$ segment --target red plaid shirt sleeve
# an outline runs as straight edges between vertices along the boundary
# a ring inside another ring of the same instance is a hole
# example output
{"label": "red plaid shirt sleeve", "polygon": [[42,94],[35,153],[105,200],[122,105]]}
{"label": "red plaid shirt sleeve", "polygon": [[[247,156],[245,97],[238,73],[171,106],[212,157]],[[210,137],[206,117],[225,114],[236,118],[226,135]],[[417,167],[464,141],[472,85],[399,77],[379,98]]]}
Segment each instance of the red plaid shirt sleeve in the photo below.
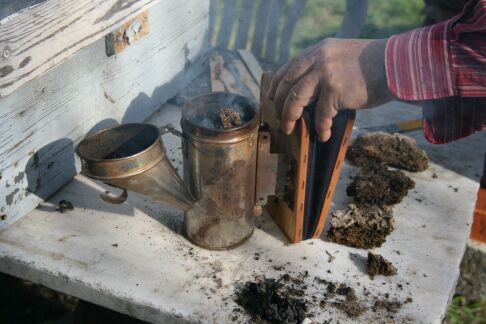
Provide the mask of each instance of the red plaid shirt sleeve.
{"label": "red plaid shirt sleeve", "polygon": [[413,30],[403,34],[392,36],[387,43],[385,53],[385,62],[388,86],[394,95],[403,100],[415,101],[423,107],[424,127],[424,136],[433,143],[442,143],[455,140],[486,128],[486,0],[470,0],[461,14],[449,20],[433,25]]}

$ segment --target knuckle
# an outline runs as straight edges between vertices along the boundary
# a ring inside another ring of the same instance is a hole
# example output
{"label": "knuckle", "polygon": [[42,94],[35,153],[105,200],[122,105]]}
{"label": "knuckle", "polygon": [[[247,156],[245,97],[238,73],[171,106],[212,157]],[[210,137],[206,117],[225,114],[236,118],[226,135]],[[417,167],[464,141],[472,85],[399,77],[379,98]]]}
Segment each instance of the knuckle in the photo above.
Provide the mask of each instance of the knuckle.
{"label": "knuckle", "polygon": [[292,81],[294,77],[294,75],[293,71],[290,70],[288,71],[284,74],[283,81],[288,84],[290,84]]}
{"label": "knuckle", "polygon": [[290,102],[293,102],[298,101],[300,98],[298,93],[295,88],[293,88],[289,91],[288,98]]}

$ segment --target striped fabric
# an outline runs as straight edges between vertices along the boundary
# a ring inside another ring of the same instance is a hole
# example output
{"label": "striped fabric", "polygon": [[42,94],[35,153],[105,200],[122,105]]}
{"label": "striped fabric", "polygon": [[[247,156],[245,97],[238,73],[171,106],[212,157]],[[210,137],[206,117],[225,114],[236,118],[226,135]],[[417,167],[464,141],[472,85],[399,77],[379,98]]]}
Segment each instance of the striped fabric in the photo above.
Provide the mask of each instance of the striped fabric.
{"label": "striped fabric", "polygon": [[433,143],[445,143],[466,136],[486,128],[486,0],[469,0],[461,14],[449,20],[401,34],[393,36],[388,40],[385,52],[385,61],[388,85],[391,91],[402,100],[415,101],[424,108],[424,136]]}

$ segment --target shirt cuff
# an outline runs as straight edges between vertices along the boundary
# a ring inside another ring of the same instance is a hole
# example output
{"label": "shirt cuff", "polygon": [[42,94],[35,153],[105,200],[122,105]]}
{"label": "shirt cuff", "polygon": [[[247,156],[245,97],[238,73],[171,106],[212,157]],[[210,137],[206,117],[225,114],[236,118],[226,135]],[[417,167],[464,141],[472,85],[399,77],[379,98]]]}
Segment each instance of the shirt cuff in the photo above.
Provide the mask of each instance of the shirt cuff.
{"label": "shirt cuff", "polygon": [[447,21],[433,25],[416,29],[406,33],[392,36],[387,42],[385,52],[385,63],[388,86],[393,94],[397,97],[403,100],[422,100],[442,98],[455,95],[454,85],[448,42],[448,33],[451,22]]}

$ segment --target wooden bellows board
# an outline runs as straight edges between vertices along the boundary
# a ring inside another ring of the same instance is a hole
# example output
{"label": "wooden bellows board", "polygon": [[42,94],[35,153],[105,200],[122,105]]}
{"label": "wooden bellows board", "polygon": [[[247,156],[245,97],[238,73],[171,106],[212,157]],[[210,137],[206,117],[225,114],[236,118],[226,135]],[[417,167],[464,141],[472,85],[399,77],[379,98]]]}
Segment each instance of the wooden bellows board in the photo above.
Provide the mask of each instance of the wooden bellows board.
{"label": "wooden bellows board", "polygon": [[314,106],[306,107],[303,118],[299,119],[295,131],[290,135],[284,135],[281,130],[281,123],[274,102],[268,99],[266,95],[273,73],[267,72],[262,75],[260,90],[260,112],[261,124],[269,131],[271,138],[271,153],[279,153],[279,161],[277,169],[277,187],[275,195],[268,197],[265,207],[292,243],[296,243],[306,239],[319,237],[324,229],[328,212],[339,177],[355,118],[355,112],[351,110],[341,110],[333,120],[332,133],[330,140],[326,142],[318,142],[313,122]]}

